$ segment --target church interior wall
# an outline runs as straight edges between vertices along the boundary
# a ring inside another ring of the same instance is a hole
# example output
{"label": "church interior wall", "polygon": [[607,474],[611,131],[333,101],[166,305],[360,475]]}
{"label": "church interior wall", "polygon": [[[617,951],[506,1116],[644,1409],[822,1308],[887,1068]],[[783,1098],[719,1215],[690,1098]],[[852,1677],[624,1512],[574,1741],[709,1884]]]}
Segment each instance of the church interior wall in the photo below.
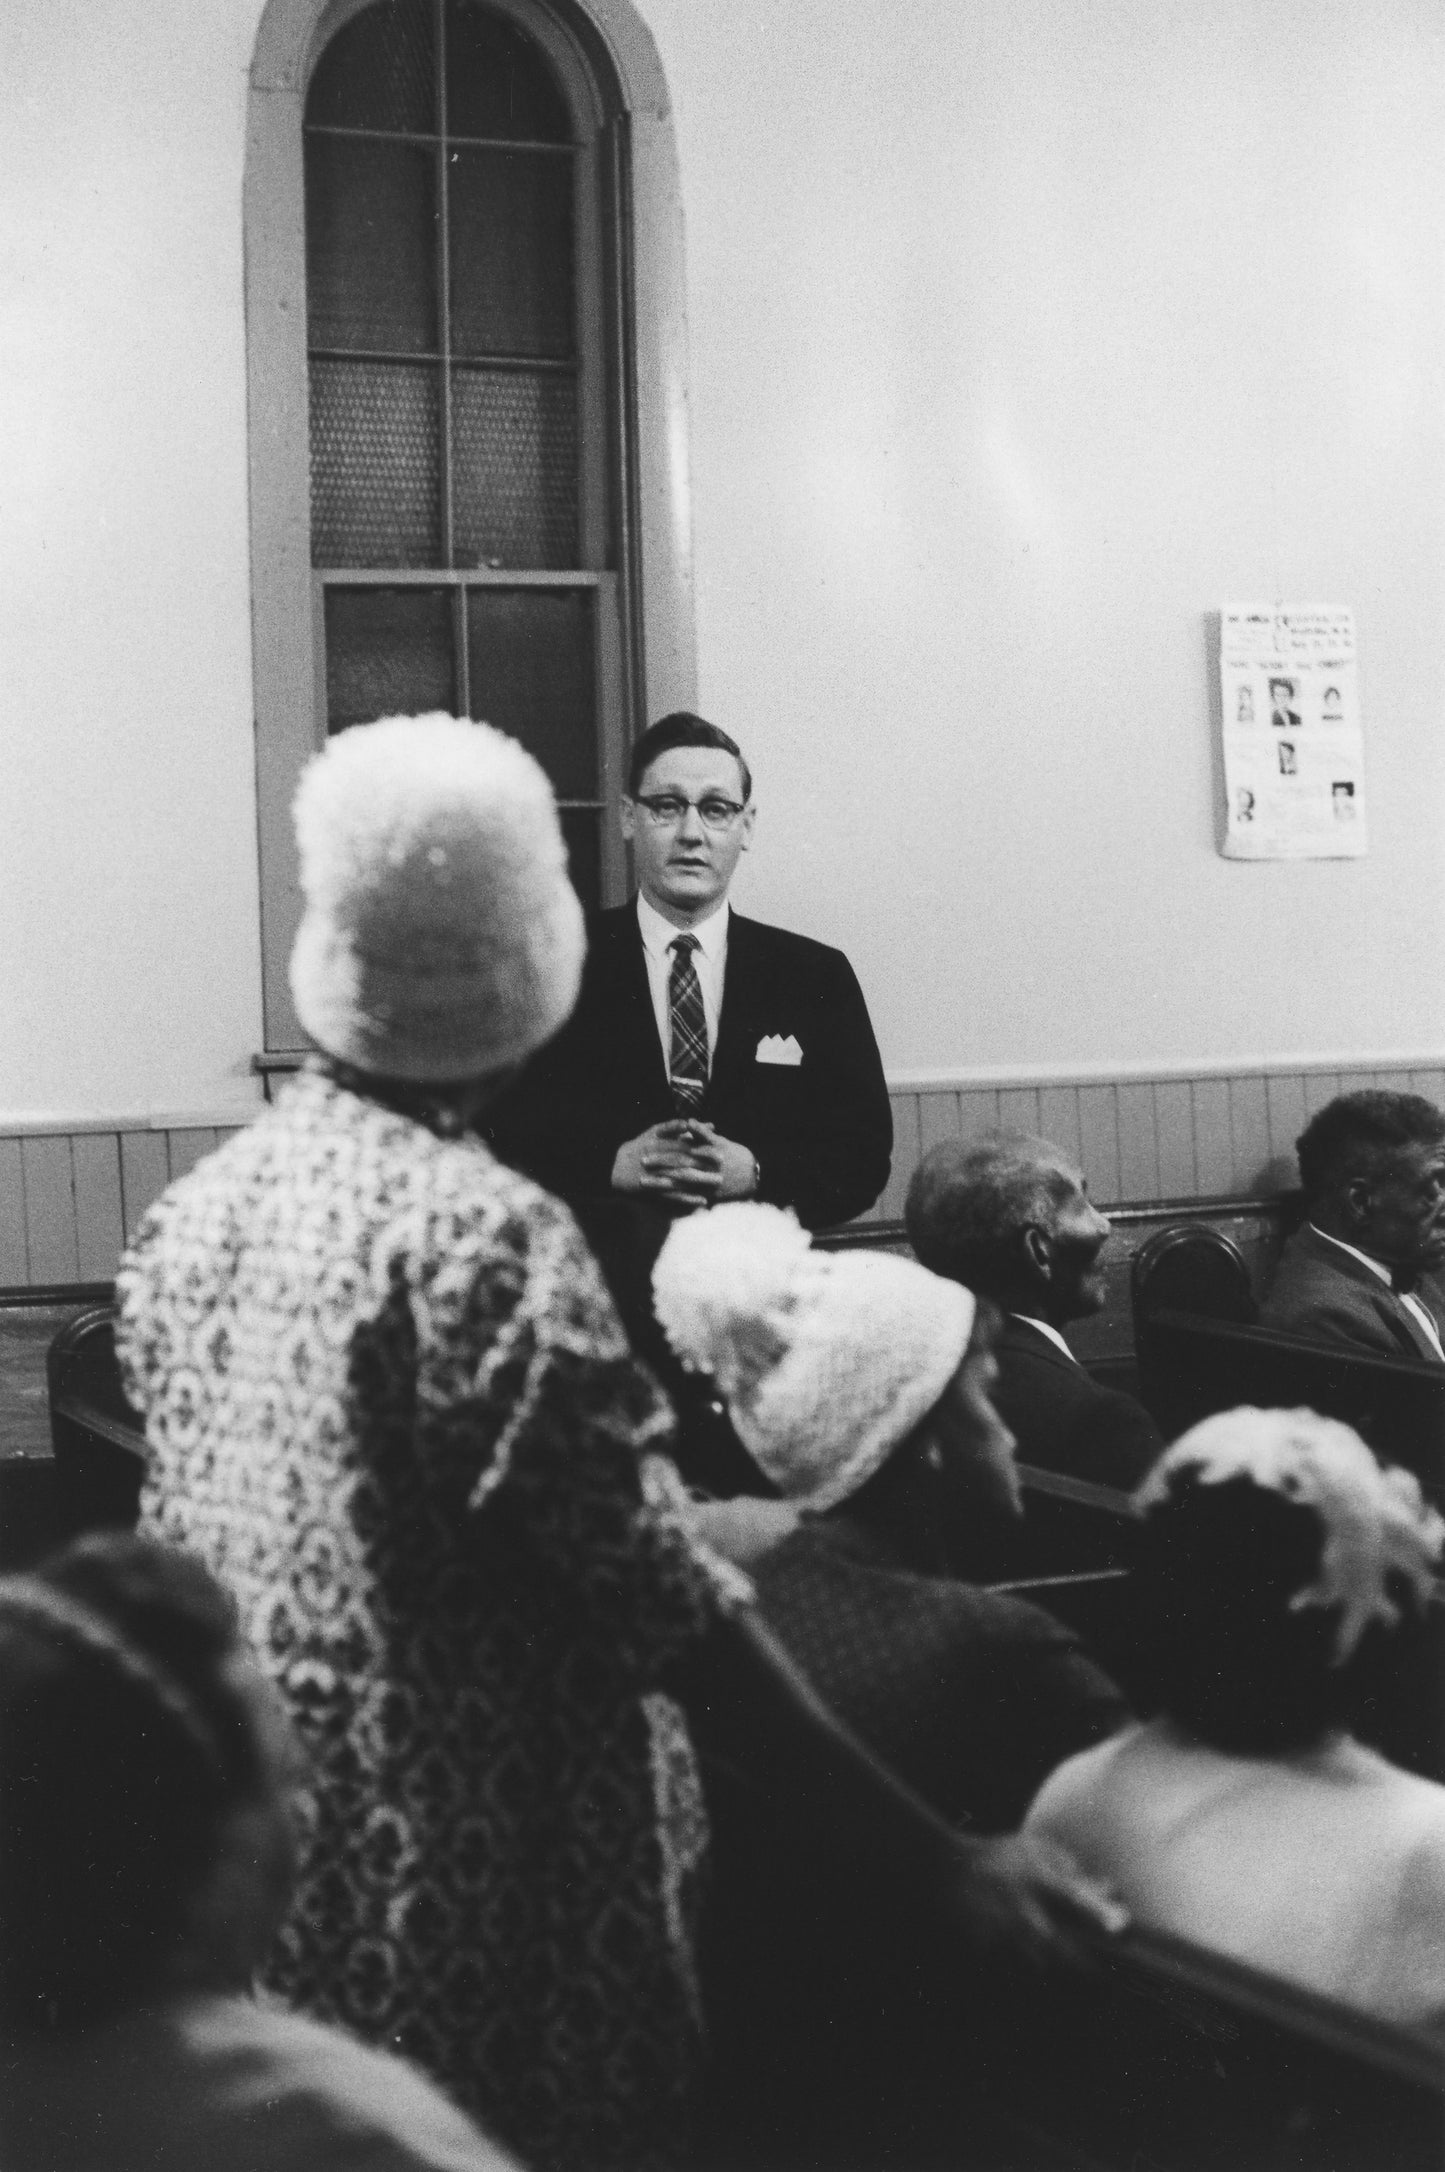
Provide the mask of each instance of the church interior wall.
{"label": "church interior wall", "polygon": [[[845,947],[867,991],[907,1141],[989,1108],[1073,1117],[1125,1197],[1228,1188],[1275,1153],[1312,1079],[1431,1075],[1441,1062],[1441,598],[1445,588],[1445,300],[1436,239],[1445,219],[1445,29],[1429,0],[1215,0],[1162,11],[1149,0],[788,0],[642,0],[672,97],[682,180],[699,705],[743,740],[757,767],[761,817],[737,903]],[[247,1114],[261,1032],[248,578],[241,210],[247,77],[261,0],[11,0],[0,17],[0,127],[6,243],[0,262],[4,814],[0,1189],[68,1152],[70,1172],[151,1162]],[[1240,866],[1217,856],[1221,798],[1209,615],[1226,601],[1348,603],[1359,625],[1371,853],[1364,861]]]}
{"label": "church interior wall", "polygon": [[0,533],[0,742],[4,747],[0,1110],[35,1117],[244,1108],[255,1092],[246,1067],[257,1042],[260,998],[248,570],[241,205],[246,76],[258,7],[165,0],[23,0],[0,11],[0,320],[4,359],[0,436],[5,511]]}
{"label": "church interior wall", "polygon": [[[648,0],[676,110],[687,222],[700,699],[756,750],[761,812],[743,908],[831,935],[857,962],[894,1076],[1038,1068],[1436,1054],[1442,1043],[1442,596],[1445,592],[1445,299],[1437,239],[1445,212],[1445,21],[1428,0],[1204,0],[1162,9],[1151,0],[909,0],[905,3]],[[1359,628],[1371,852],[1363,862],[1239,865],[1217,856],[1221,800],[1209,614],[1228,601],[1347,603]]]}

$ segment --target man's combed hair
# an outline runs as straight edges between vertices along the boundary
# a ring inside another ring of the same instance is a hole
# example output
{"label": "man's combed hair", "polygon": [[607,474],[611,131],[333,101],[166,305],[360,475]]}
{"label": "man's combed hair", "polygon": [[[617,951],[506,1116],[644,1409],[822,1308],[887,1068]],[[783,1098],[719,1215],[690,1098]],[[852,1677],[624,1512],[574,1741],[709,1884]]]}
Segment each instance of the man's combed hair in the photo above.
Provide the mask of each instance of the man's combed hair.
{"label": "man's combed hair", "polygon": [[1058,1177],[1039,1167],[1035,1157],[1039,1142],[1015,1133],[990,1134],[966,1145],[946,1140],[927,1154],[913,1174],[905,1204],[906,1230],[918,1260],[932,1271],[986,1294],[1013,1281],[1017,1273],[1019,1231],[1030,1222],[1051,1228],[1058,1199]]}
{"label": "man's combed hair", "polygon": [[1435,1146],[1445,1139],[1445,1113],[1421,1096],[1371,1088],[1337,1097],[1317,1112],[1296,1142],[1302,1189],[1308,1201],[1335,1192],[1353,1177],[1372,1174],[1402,1149],[1415,1145]]}
{"label": "man's combed hair", "polygon": [[636,797],[648,768],[664,753],[677,748],[711,748],[728,754],[739,763],[744,803],[751,801],[752,781],[749,767],[736,742],[720,728],[692,712],[673,712],[654,723],[638,740],[632,752],[627,789],[629,797]]}

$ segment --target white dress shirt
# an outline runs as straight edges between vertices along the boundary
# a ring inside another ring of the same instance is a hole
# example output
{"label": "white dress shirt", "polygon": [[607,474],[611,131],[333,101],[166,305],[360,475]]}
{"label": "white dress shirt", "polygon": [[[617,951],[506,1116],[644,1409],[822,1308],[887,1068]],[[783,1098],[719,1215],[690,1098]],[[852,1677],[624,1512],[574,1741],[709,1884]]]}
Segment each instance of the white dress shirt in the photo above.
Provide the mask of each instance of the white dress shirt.
{"label": "white dress shirt", "polygon": [[697,941],[692,957],[703,1000],[710,1070],[715,1049],[723,997],[728,938],[729,908],[725,900],[713,913],[687,931],[680,930],[655,910],[639,892],[637,910],[655,1019],[665,1067],[670,1081],[671,1033],[670,979],[676,953],[669,948],[680,933],[690,933]]}
{"label": "white dress shirt", "polygon": [[1034,1316],[1014,1312],[1012,1317],[1036,1329],[1058,1347],[1064,1355],[1077,1365],[1079,1361],[1059,1330],[1048,1322]]}
{"label": "white dress shirt", "polygon": [[1308,1226],[1314,1234],[1364,1264],[1397,1298],[1409,1311],[1427,1335],[1436,1353],[1445,1361],[1445,1353],[1438,1324],[1426,1305],[1413,1292],[1393,1291],[1393,1280],[1389,1268],[1357,1248],[1320,1229],[1311,1222]]}

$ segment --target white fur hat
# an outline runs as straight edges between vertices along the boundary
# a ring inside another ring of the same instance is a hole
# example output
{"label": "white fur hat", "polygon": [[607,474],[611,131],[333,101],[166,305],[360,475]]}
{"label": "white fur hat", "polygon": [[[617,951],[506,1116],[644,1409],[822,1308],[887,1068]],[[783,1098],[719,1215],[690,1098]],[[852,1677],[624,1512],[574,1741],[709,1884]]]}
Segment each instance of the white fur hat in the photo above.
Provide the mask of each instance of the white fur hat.
{"label": "white fur hat", "polygon": [[540,766],[520,746],[489,726],[435,714],[386,719],[342,732],[306,767],[293,806],[306,908],[293,950],[289,978],[300,1023],[324,1050],[376,1076],[443,1082],[483,1076],[522,1059],[556,1032],[575,1003],[585,945],[581,911],[566,874],[566,855],[551,788]]}
{"label": "white fur hat", "polygon": [[783,1494],[816,1511],[832,1507],[856,1491],[937,1403],[968,1349],[976,1308],[971,1292],[902,1257],[863,1251],[816,1253],[792,1213],[765,1204],[737,1202],[696,1213],[675,1224],[661,1249],[653,1280],[656,1314],[683,1364],[713,1375],[742,1443]]}

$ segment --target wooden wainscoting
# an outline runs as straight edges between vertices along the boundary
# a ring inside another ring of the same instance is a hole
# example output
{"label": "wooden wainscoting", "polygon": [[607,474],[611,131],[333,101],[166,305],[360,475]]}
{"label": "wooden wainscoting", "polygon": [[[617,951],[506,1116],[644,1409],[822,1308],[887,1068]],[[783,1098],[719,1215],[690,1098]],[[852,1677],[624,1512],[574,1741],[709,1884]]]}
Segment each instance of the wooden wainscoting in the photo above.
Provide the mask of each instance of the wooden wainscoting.
{"label": "wooden wainscoting", "polygon": [[0,1135],[0,1290],[110,1282],[123,1244],[133,1235],[147,1208],[172,1180],[191,1168],[238,1127],[180,1124],[172,1128],[93,1128]]}
{"label": "wooden wainscoting", "polygon": [[972,1135],[1000,1126],[1041,1134],[1060,1146],[1082,1166],[1095,1201],[1105,1207],[1177,1201],[1271,1196],[1297,1185],[1293,1142],[1313,1113],[1338,1094],[1370,1087],[1414,1092],[1445,1106],[1445,1068],[1406,1070],[1382,1067],[1374,1070],[1259,1070],[1227,1075],[1175,1076],[1105,1082],[942,1086],[891,1090],[896,1145],[889,1185],[866,1221],[890,1222],[901,1218],[908,1181],[923,1152],[943,1137]]}
{"label": "wooden wainscoting", "polygon": [[[1297,1183],[1292,1143],[1312,1112],[1339,1093],[1373,1085],[1417,1092],[1445,1106],[1445,1065],[1408,1069],[1383,1064],[1349,1070],[1307,1067],[1150,1078],[940,1083],[892,1088],[896,1148],[889,1185],[861,1227],[900,1223],[908,1182],[922,1153],[937,1140],[1003,1125],[1044,1134],[1080,1161],[1098,1204],[1155,1212],[1167,1203],[1255,1201],[1285,1194]],[[148,1124],[94,1119],[67,1129],[57,1122],[0,1128],[0,1291],[109,1281],[120,1251],[154,1197],[237,1127],[198,1119]]]}

